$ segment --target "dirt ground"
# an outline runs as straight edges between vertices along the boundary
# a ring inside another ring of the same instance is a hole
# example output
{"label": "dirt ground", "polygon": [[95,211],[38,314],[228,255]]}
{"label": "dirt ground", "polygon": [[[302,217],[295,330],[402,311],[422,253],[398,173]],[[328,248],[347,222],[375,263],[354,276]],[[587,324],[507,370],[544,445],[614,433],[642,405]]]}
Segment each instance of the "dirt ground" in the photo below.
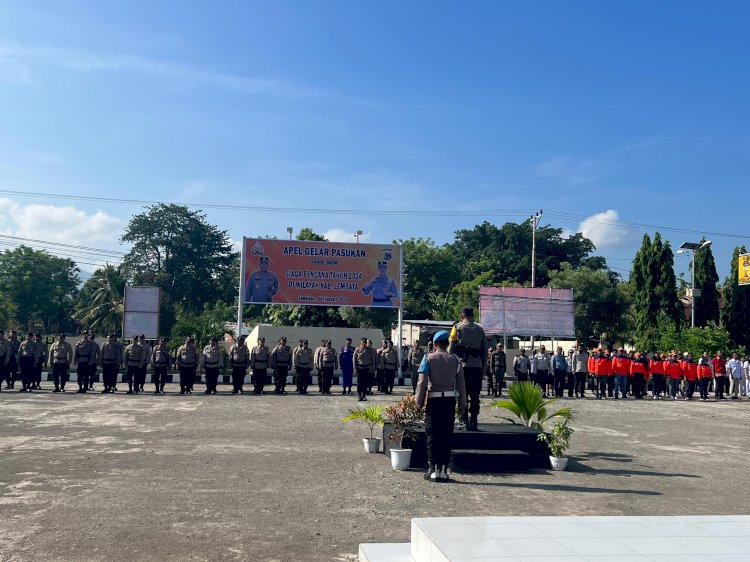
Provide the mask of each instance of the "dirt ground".
{"label": "dirt ground", "polygon": [[[742,484],[750,461],[748,435],[750,404],[747,400],[718,403],[684,402],[566,400],[577,416],[568,472],[536,471],[527,474],[456,475],[453,484],[430,484],[416,471],[396,472],[382,454],[365,454],[361,440],[367,427],[339,420],[356,403],[356,396],[176,395],[177,386],[169,384],[167,396],[0,392],[0,560],[181,560],[354,561],[360,542],[409,542],[410,518],[432,516],[526,515],[747,514],[750,489]],[[498,414],[485,406],[479,420],[487,423]],[[375,396],[373,401],[394,402],[398,396]]]}

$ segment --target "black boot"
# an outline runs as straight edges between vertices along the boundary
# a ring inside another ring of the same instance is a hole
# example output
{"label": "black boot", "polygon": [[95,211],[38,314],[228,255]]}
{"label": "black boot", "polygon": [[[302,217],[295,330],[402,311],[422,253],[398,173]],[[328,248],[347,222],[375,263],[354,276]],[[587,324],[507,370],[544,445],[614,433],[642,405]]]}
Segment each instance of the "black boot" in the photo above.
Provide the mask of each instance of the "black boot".
{"label": "black boot", "polygon": [[428,468],[426,473],[424,474],[423,478],[428,481],[432,480],[431,477],[432,473],[436,470],[436,466],[432,464],[428,464]]}

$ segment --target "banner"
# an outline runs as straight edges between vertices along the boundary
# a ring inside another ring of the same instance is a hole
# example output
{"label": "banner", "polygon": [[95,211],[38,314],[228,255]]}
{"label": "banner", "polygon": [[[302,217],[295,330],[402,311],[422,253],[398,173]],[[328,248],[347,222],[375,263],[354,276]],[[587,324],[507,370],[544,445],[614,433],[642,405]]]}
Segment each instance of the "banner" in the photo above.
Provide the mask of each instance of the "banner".
{"label": "banner", "polygon": [[399,308],[401,300],[401,246],[392,244],[370,244],[258,239],[245,238],[243,250],[244,261],[242,272],[243,302],[253,304],[286,304],[316,306],[342,306]]}
{"label": "banner", "polygon": [[573,289],[528,288],[520,287],[483,287],[479,286],[481,324],[488,335],[526,336],[539,336],[547,338],[575,338]]}
{"label": "banner", "polygon": [[740,254],[738,257],[739,261],[738,266],[738,285],[746,285],[750,284],[750,254]]}

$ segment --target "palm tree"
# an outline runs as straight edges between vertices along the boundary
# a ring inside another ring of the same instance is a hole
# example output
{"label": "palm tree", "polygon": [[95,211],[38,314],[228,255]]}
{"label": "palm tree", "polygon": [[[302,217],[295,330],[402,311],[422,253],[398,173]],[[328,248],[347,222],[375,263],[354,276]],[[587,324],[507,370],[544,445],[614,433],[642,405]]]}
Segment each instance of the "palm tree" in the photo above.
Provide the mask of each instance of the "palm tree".
{"label": "palm tree", "polygon": [[124,309],[124,291],[126,283],[122,267],[108,264],[102,268],[98,269],[84,285],[81,291],[81,298],[73,318],[82,324],[98,331],[109,332],[116,331],[122,326]]}
{"label": "palm tree", "polygon": [[[528,427],[543,431],[544,423],[554,418],[560,418],[566,420],[573,420],[573,412],[566,406],[551,413],[547,411],[548,406],[558,401],[556,398],[547,400],[543,398],[541,388],[535,383],[526,381],[516,383],[508,387],[509,400],[496,401],[492,405],[496,407],[506,409],[514,414]],[[514,419],[502,418],[515,423]]]}

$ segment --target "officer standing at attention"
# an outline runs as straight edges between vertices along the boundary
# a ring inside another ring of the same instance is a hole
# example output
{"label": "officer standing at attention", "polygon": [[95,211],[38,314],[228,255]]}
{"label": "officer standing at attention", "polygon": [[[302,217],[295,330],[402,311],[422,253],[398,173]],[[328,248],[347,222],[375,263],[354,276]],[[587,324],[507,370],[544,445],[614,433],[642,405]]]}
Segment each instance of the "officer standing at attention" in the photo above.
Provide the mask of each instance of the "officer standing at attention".
{"label": "officer standing at attention", "polygon": [[421,348],[418,340],[415,340],[409,350],[408,359],[410,371],[410,375],[414,394],[416,394],[416,388],[418,377],[418,370],[425,353]]}
{"label": "officer standing at attention", "polygon": [[370,353],[372,361],[372,375],[369,380],[368,389],[368,394],[372,394],[372,388],[375,383],[378,369],[379,361],[379,356],[378,352],[374,347],[373,341],[369,339],[367,341],[367,347]]}
{"label": "officer standing at attention", "polygon": [[198,364],[198,359],[197,351],[194,344],[195,340],[193,337],[187,337],[184,344],[178,349],[177,356],[177,364],[180,374],[180,394],[191,394]]}
{"label": "officer standing at attention", "polygon": [[25,341],[20,342],[18,354],[21,377],[22,387],[18,392],[31,392],[35,374],[37,359],[36,345],[34,341],[34,333],[28,332]]}
{"label": "officer standing at attention", "polygon": [[65,392],[65,385],[68,380],[68,370],[73,360],[73,350],[71,345],[66,340],[65,334],[61,333],[58,338],[58,341],[51,346],[49,357],[49,362],[52,366],[53,370],[53,377],[55,388],[53,392]]}
{"label": "officer standing at attention", "polygon": [[263,387],[266,383],[269,358],[269,350],[265,343],[265,338],[262,337],[257,340],[257,345],[251,350],[250,364],[253,375],[254,393],[259,395],[264,393]]}
{"label": "officer standing at attention", "polygon": [[89,332],[84,330],[79,341],[76,344],[73,360],[77,367],[77,380],[79,388],[78,393],[86,393],[88,389],[88,381],[90,369],[90,362],[93,351],[93,347],[89,338]]}
{"label": "officer standing at attention", "polygon": [[0,390],[2,389],[1,382],[7,377],[8,367],[12,353],[10,346],[9,341],[5,339],[5,334],[3,330],[0,330]]}
{"label": "officer standing at attention", "polygon": [[317,367],[322,374],[322,394],[327,395],[331,395],[331,388],[334,370],[338,368],[338,359],[336,351],[331,346],[331,341],[327,339],[325,347],[321,351],[318,357],[318,363]]}
{"label": "officer standing at attention", "polygon": [[392,394],[396,372],[398,365],[398,354],[397,350],[393,348],[393,342],[390,340],[386,340],[386,345],[381,354],[381,365],[383,372],[383,392],[386,394]]}
{"label": "officer standing at attention", "polygon": [[104,388],[102,393],[114,393],[117,380],[118,372],[123,362],[123,350],[121,344],[116,341],[116,335],[110,332],[107,342],[103,344],[100,350],[100,365],[102,369],[102,377]]}
{"label": "officer standing at attention", "polygon": [[287,343],[286,337],[282,337],[271,353],[270,365],[273,370],[275,389],[275,394],[286,394],[285,388],[287,381],[287,377],[291,361],[291,350]]}
{"label": "officer standing at attention", "polygon": [[501,342],[496,345],[496,350],[492,355],[490,373],[494,381],[494,397],[502,397],[502,391],[504,379],[507,370],[506,355]]}
{"label": "officer standing at attention", "polygon": [[[428,471],[424,477],[432,482],[448,482],[447,468],[451,455],[451,437],[453,432],[456,404],[460,415],[465,411],[467,402],[463,368],[460,359],[447,351],[450,334],[443,330],[436,333],[433,339],[435,351],[424,356],[419,368],[419,377],[415,399],[417,406],[425,409],[425,424],[428,458]],[[486,350],[482,355],[486,357]]]}
{"label": "officer standing at attention", "polygon": [[352,345],[352,338],[346,337],[345,344],[340,350],[339,357],[339,361],[342,374],[342,395],[348,394],[352,395],[353,373],[353,358],[354,348]]}
{"label": "officer standing at attention", "polygon": [[269,270],[270,260],[268,256],[261,256],[259,260],[259,270],[252,273],[249,277],[246,287],[245,299],[247,302],[262,303],[270,303],[279,290],[279,282],[276,274]]}
{"label": "officer standing at attention", "polygon": [[[461,321],[452,328],[449,339],[448,352],[457,355],[462,361],[466,390],[468,394],[469,408],[469,417],[467,427],[469,431],[478,431],[478,416],[480,408],[479,400],[482,382],[482,374],[486,369],[488,345],[485,333],[482,327],[474,322],[474,313],[472,307],[463,307],[461,313]],[[467,422],[466,413],[464,413],[464,421]]]}
{"label": "officer standing at attention", "polygon": [[14,385],[18,371],[18,353],[20,345],[20,341],[18,339],[16,330],[11,330],[10,335],[9,343],[11,351],[11,355],[6,373],[6,389],[14,388]]}
{"label": "officer standing at attention", "polygon": [[145,391],[144,387],[147,376],[147,371],[151,358],[152,347],[146,342],[145,334],[141,334],[139,337],[139,344],[142,346],[143,350],[142,354],[143,360],[138,376],[139,385],[139,389],[141,392]]}
{"label": "officer standing at attention", "polygon": [[246,336],[240,336],[235,344],[232,345],[229,352],[230,360],[230,364],[232,371],[232,377],[233,389],[232,394],[241,394],[243,390],[244,379],[250,362],[250,352],[245,344]]}
{"label": "officer standing at attention", "polygon": [[374,372],[374,365],[367,338],[361,338],[359,346],[354,350],[353,359],[357,375],[358,401],[367,401],[366,395],[371,384],[372,376]]}
{"label": "officer standing at attention", "polygon": [[210,344],[204,347],[201,357],[201,363],[205,370],[206,384],[206,389],[204,394],[216,394],[219,374],[220,369],[223,364],[223,349],[218,344],[218,338],[214,336],[210,338]]}
{"label": "officer standing at attention", "polygon": [[388,345],[388,341],[384,340],[382,343],[380,348],[376,350],[377,357],[376,366],[376,376],[377,392],[385,392],[384,370],[382,356],[386,349]]}
{"label": "officer standing at attention", "polygon": [[128,383],[129,390],[126,394],[137,394],[140,390],[140,378],[141,368],[144,360],[143,355],[143,348],[140,344],[138,336],[133,336],[131,343],[125,348],[125,361],[127,369]]}
{"label": "officer standing at attention", "polygon": [[319,363],[319,356],[322,351],[325,347],[327,339],[322,339],[319,346],[314,350],[313,360],[313,364],[317,370],[317,375],[318,379],[317,382],[320,394],[323,392],[323,387],[322,382],[323,380],[322,375],[322,371],[317,367]]}
{"label": "officer standing at attention", "polygon": [[42,334],[38,333],[35,336],[35,343],[37,360],[32,388],[37,389],[41,389],[42,373],[42,369],[47,366],[48,351],[48,347],[43,339]]}
{"label": "officer standing at attention", "polygon": [[171,362],[171,358],[169,350],[166,345],[167,339],[163,337],[159,341],[159,345],[154,347],[151,353],[151,364],[153,367],[153,382],[155,386],[154,394],[164,393],[164,387],[166,383],[166,379],[169,366]]}
{"label": "officer standing at attention", "polygon": [[91,332],[89,335],[89,339],[92,347],[92,352],[89,363],[88,390],[94,391],[94,384],[96,375],[97,367],[100,361],[100,354],[101,350],[99,345],[95,342],[95,333]]}
{"label": "officer standing at attention", "polygon": [[308,387],[311,382],[311,372],[313,365],[313,351],[309,348],[307,340],[299,340],[299,345],[295,349],[292,356],[293,364],[297,374],[297,382],[299,394],[308,394]]}

